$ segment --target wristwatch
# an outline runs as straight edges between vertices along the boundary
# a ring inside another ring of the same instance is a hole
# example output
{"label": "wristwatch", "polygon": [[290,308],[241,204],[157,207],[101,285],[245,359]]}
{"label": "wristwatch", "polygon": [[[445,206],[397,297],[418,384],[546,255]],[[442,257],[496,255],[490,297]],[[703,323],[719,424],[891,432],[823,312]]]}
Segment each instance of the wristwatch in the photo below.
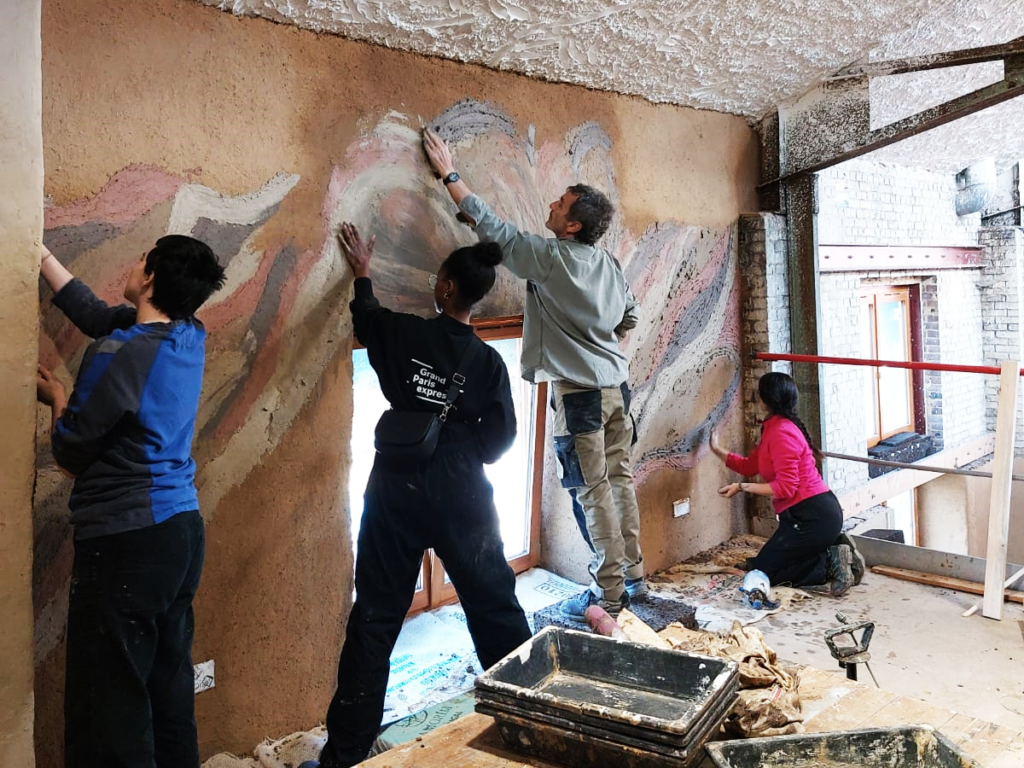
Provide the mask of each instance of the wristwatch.
{"label": "wristwatch", "polygon": [[442,181],[445,186],[460,180],[460,177],[458,173],[454,171],[443,177]]}

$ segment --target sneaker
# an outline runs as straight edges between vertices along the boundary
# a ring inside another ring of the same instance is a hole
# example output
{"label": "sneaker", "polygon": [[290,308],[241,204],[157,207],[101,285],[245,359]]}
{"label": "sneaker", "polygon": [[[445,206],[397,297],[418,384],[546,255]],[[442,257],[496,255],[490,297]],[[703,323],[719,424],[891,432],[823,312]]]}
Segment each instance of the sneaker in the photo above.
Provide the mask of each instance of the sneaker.
{"label": "sneaker", "polygon": [[851,548],[844,544],[830,546],[826,552],[827,565],[827,577],[831,582],[831,594],[835,597],[839,597],[846,593],[854,583],[854,576],[852,568],[853,557]]}
{"label": "sneaker", "polygon": [[612,601],[602,598],[598,598],[591,590],[588,589],[562,602],[559,606],[559,611],[565,617],[580,622],[585,622],[585,612],[591,605],[596,605],[602,608],[611,616],[617,616],[623,608],[628,608],[630,604],[629,594],[625,591],[619,601]]}
{"label": "sneaker", "polygon": [[624,579],[625,591],[629,596],[630,600],[634,600],[646,596],[649,591],[648,586],[643,577],[635,579]]}
{"label": "sneaker", "polygon": [[850,548],[852,555],[851,567],[853,575],[853,585],[859,585],[866,570],[866,564],[864,558],[857,548],[852,539],[853,538],[843,531],[835,541],[835,545],[845,545]]}

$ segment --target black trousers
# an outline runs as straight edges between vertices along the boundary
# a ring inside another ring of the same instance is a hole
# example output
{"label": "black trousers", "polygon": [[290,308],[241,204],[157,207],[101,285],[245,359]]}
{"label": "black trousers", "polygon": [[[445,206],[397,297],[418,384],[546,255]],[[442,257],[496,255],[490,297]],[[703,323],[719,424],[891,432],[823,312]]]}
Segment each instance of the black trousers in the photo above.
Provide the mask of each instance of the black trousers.
{"label": "black trousers", "polygon": [[765,544],[755,558],[753,567],[764,572],[773,585],[789,584],[796,587],[819,585],[826,582],[826,551],[835,541],[841,531],[843,519],[842,508],[834,494],[830,491],[806,499],[784,511],[779,517],[779,526],[776,532]]}
{"label": "black trousers", "polygon": [[380,727],[389,673],[389,659],[412,600],[425,549],[434,548],[458,594],[481,666],[488,668],[531,637],[526,617],[515,595],[515,576],[505,559],[492,489],[477,458],[458,444],[442,443],[428,466],[407,472],[393,470],[378,456],[366,487],[355,569],[356,598],[347,624],[346,637],[339,662],[337,690],[327,713],[328,740],[320,756],[321,768],[346,768],[365,759]]}
{"label": "black trousers", "polygon": [[204,523],[198,511],[179,513],[159,525],[118,534],[76,541],[68,617],[65,701],[65,767],[70,768],[195,768],[200,765],[194,706],[194,679],[191,652],[194,629],[192,602],[199,584],[204,554]]}

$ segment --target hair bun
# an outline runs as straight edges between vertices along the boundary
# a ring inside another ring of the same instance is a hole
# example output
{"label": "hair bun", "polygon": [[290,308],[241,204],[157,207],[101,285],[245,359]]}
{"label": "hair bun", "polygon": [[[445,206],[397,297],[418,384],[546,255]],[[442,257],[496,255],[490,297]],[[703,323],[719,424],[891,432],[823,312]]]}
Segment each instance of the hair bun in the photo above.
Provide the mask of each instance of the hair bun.
{"label": "hair bun", "polygon": [[479,243],[476,252],[476,257],[479,262],[487,266],[494,267],[500,264],[503,259],[503,253],[501,248],[497,243],[491,242]]}

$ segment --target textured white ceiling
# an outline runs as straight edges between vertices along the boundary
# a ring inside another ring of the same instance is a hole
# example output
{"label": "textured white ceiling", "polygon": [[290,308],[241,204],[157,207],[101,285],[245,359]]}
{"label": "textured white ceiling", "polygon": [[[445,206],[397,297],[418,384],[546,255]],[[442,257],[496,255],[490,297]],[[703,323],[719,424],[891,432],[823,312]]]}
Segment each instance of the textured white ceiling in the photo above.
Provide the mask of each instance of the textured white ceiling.
{"label": "textured white ceiling", "polygon": [[[531,76],[639,96],[648,100],[732,113],[755,119],[779,104],[796,98],[831,73],[857,60],[878,60],[1000,43],[1024,34],[1024,0],[199,0],[239,15],[253,15],[400,49],[522,73]],[[995,156],[1000,166],[1024,156],[1024,133],[1014,129],[1024,120],[1024,97],[969,121],[967,131],[956,124],[906,144],[876,153],[875,159],[954,171],[982,156]],[[1001,77],[999,64],[962,69],[967,73],[891,77],[872,83],[873,120],[880,125],[970,89],[979,78]]]}

